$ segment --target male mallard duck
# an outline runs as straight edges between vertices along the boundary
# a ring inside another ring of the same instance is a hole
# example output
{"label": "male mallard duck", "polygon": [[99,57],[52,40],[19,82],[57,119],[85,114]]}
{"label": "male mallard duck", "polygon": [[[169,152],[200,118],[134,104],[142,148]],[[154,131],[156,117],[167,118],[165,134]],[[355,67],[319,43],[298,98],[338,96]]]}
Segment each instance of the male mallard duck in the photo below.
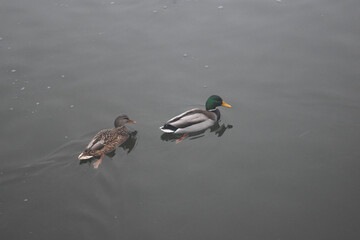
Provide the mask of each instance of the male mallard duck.
{"label": "male mallard duck", "polygon": [[95,169],[101,164],[102,159],[104,155],[111,152],[127,140],[129,136],[129,133],[124,124],[129,123],[137,123],[131,120],[125,115],[121,115],[116,118],[114,122],[115,128],[102,130],[96,134],[94,138],[90,142],[82,153],[78,157],[79,160],[89,159],[93,157],[101,157],[93,164]]}
{"label": "male mallard duck", "polygon": [[207,100],[205,105],[207,110],[197,109],[192,109],[185,112],[177,116],[176,116],[169,120],[162,126],[160,128],[163,132],[167,133],[180,134],[185,134],[176,142],[179,142],[184,139],[187,133],[192,133],[201,131],[206,129],[214,125],[220,118],[220,111],[216,108],[219,106],[223,106],[231,108],[231,105],[227,104],[222,98],[216,95],[211,95]]}

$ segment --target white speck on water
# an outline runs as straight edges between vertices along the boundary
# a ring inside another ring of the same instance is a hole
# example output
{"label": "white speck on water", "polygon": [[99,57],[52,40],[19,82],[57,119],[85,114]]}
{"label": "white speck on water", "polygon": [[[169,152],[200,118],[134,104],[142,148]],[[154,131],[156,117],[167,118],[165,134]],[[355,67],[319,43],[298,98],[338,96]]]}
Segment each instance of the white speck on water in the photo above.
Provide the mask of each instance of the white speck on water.
{"label": "white speck on water", "polygon": [[184,52],[183,57],[188,57],[188,55],[189,54],[185,53]]}
{"label": "white speck on water", "polygon": [[68,139],[68,136],[64,136],[65,139]]}
{"label": "white speck on water", "polygon": [[10,107],[9,110],[12,111],[15,109],[12,107]]}
{"label": "white speck on water", "polygon": [[207,65],[204,66],[205,68],[209,68],[209,66]]}
{"label": "white speck on water", "polygon": [[111,5],[115,4],[115,2],[110,2]]}
{"label": "white speck on water", "polygon": [[[65,78],[65,75],[61,75],[61,78]],[[100,33],[99,32],[99,34],[100,34]]]}
{"label": "white speck on water", "polygon": [[47,89],[50,89],[51,87],[52,86],[47,86]]}
{"label": "white speck on water", "polygon": [[221,5],[217,7],[219,8],[217,9],[221,9],[225,8]]}
{"label": "white speck on water", "polygon": [[73,108],[74,108],[74,105],[73,104],[68,107]]}
{"label": "white speck on water", "polygon": [[30,199],[25,198],[24,201],[25,202],[26,202]]}
{"label": "white speck on water", "polygon": [[12,69],[11,72],[14,73],[18,70],[15,69]]}
{"label": "white speck on water", "polygon": [[309,129],[308,131],[306,131],[298,135],[299,138],[301,138],[310,133]]}
{"label": "white speck on water", "polygon": [[20,89],[21,91],[25,90],[25,87],[23,87]]}
{"label": "white speck on water", "polygon": [[276,2],[281,3],[283,1],[281,0],[276,0]]}
{"label": "white speck on water", "polygon": [[0,36],[0,41],[3,40],[2,36],[1,38]]}
{"label": "white speck on water", "polygon": [[168,8],[165,4],[165,6],[163,6],[163,9],[167,9]]}
{"label": "white speck on water", "polygon": [[157,13],[158,11],[157,10],[153,10],[153,13]]}
{"label": "white speck on water", "polygon": [[203,88],[207,88],[207,85],[203,85]]}
{"label": "white speck on water", "polygon": [[41,103],[37,102],[36,101],[36,105],[39,105]]}
{"label": "white speck on water", "polygon": [[6,49],[10,50],[13,48],[9,47]]}

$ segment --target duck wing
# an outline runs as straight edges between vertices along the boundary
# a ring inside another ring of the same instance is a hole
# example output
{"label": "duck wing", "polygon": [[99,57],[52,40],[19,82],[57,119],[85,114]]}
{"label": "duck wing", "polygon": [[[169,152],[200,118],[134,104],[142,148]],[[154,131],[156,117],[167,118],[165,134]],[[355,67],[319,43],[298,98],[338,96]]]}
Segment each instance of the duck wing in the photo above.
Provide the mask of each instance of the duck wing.
{"label": "duck wing", "polygon": [[94,136],[94,137],[90,142],[85,149],[85,151],[94,151],[102,149],[105,145],[105,139],[106,141],[107,132],[110,130],[102,130]]}
{"label": "duck wing", "polygon": [[101,150],[103,147],[104,149],[105,144],[104,146],[104,141],[101,140],[92,145],[89,149],[90,151],[94,151]]}

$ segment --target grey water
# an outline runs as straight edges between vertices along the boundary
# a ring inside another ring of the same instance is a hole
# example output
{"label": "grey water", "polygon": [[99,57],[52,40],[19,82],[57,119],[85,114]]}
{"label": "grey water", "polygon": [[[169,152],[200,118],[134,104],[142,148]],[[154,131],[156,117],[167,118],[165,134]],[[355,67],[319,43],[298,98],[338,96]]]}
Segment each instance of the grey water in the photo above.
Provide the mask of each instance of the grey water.
{"label": "grey water", "polygon": [[[214,239],[302,239],[360,239],[360,2],[355,0],[336,1],[284,0],[146,0],[31,0],[3,0],[0,4],[0,109],[1,113],[0,208],[0,239],[7,239]],[[177,144],[171,139],[163,137],[159,127],[168,119],[191,108],[203,108],[206,100],[212,93],[221,96],[233,108],[219,108],[222,115],[218,128],[184,140]],[[93,169],[91,162],[79,163],[77,157],[98,130],[112,127],[114,119],[120,114],[126,114],[138,123],[127,127],[134,135],[126,146],[119,147],[113,156],[105,156],[99,169]]]}

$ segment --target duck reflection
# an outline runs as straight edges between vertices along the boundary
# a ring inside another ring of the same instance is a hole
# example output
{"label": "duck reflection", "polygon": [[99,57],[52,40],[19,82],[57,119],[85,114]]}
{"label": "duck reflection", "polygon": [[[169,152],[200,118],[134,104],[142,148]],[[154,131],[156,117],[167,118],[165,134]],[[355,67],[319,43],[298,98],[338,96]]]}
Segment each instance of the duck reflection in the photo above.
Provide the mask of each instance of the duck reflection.
{"label": "duck reflection", "polygon": [[[213,126],[209,128],[198,132],[192,133],[188,133],[187,136],[190,140],[192,140],[204,137],[207,130],[210,129],[210,132],[212,132],[219,137],[220,137],[224,134],[227,129],[229,129],[233,128],[233,125],[229,124],[221,124],[218,122],[216,122]],[[183,138],[183,134],[177,134],[167,133],[163,133],[160,138],[164,141],[171,141],[171,142],[175,141],[176,143],[180,142]]]}
{"label": "duck reflection", "polygon": [[[119,148],[123,149],[126,153],[127,154],[129,154],[135,148],[137,141],[137,136],[136,136],[138,132],[136,131],[129,132],[129,136],[127,140],[122,144],[117,148]],[[96,163],[100,157],[92,157],[94,158],[80,160],[80,165],[85,164],[89,164]],[[116,149],[115,149],[111,152],[104,155],[108,156],[109,158],[113,158],[116,154]]]}
{"label": "duck reflection", "polygon": [[[129,137],[123,144],[118,147],[121,148],[128,154],[133,150],[136,144],[137,140],[137,131],[132,131],[134,132],[129,132]],[[115,150],[114,151],[115,153]]]}

